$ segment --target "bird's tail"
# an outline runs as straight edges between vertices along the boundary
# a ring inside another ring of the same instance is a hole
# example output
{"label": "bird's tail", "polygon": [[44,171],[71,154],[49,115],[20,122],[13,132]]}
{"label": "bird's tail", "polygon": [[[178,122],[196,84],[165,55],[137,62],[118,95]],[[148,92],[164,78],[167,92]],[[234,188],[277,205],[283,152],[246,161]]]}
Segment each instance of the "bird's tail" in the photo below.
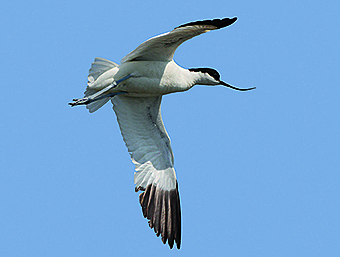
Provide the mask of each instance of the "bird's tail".
{"label": "bird's tail", "polygon": [[[88,80],[88,86],[84,93],[86,97],[90,97],[102,90],[110,85],[114,82],[113,76],[118,72],[118,67],[119,65],[113,62],[106,59],[97,57],[92,64],[89,71]],[[89,111],[91,113],[95,112],[109,101],[111,97],[106,97],[90,103],[85,106]]]}

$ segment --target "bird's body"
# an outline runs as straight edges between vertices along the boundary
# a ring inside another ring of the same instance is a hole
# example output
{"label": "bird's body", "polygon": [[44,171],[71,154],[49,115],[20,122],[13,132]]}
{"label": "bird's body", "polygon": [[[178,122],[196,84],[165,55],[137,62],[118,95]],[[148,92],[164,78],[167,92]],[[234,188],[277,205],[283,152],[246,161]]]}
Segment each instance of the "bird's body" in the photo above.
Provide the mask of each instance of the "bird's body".
{"label": "bird's body", "polygon": [[170,249],[175,243],[180,249],[181,237],[181,221],[180,202],[178,190],[178,185],[174,168],[174,160],[169,137],[163,124],[160,109],[162,96],[171,93],[185,91],[198,84],[207,85],[222,85],[242,91],[253,89],[238,89],[220,80],[220,75],[216,70],[209,68],[184,69],[174,62],[173,56],[178,46],[187,40],[208,31],[223,28],[235,22],[236,18],[216,19],[193,22],[182,25],[167,33],[152,38],[144,42],[133,51],[123,58],[120,65],[102,58],[96,58],[90,69],[88,79],[88,86],[85,92],[85,97],[81,99],[75,99],[70,105],[86,105],[90,112],[94,112],[111,100],[121,131],[122,135],[135,167],[134,181],[136,185],[136,192],[140,190],[145,192],[140,194],[140,202],[144,217],[148,218],[150,227],[154,229],[157,236],[161,235],[163,243],[169,242]]}
{"label": "bird's body", "polygon": [[129,79],[127,79],[118,84],[112,91],[113,92],[126,91],[129,96],[140,97],[144,97],[162,95],[187,90],[194,86],[194,81],[188,76],[190,72],[187,70],[178,66],[173,60],[168,62],[156,61],[152,62],[146,61],[135,61],[121,64],[118,69],[118,70],[113,79],[118,80],[130,75]]}

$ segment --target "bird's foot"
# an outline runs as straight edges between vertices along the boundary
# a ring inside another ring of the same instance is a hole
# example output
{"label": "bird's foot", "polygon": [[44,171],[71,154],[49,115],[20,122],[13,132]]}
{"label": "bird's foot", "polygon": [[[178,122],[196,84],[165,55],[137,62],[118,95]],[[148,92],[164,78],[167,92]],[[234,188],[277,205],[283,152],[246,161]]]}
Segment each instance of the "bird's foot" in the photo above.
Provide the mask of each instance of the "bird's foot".
{"label": "bird's foot", "polygon": [[104,94],[107,92],[113,88],[114,88],[121,82],[131,77],[131,75],[130,74],[125,77],[119,80],[115,81],[110,85],[94,94],[90,96],[79,99],[73,99],[73,102],[67,103],[72,107],[79,105],[86,105],[92,103],[92,102],[100,100],[107,97],[113,97],[117,95],[123,94],[127,94],[127,92],[123,91],[119,92],[115,92],[107,94]]}
{"label": "bird's foot", "polygon": [[87,97],[79,99],[73,99],[73,102],[67,103],[73,107],[79,105],[85,105],[90,103],[92,101]]}

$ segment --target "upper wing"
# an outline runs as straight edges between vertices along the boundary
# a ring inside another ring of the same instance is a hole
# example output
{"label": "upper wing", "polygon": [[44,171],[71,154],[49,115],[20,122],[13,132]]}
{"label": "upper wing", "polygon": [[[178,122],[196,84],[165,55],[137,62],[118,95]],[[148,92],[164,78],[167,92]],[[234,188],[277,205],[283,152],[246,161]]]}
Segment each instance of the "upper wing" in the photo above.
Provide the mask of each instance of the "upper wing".
{"label": "upper wing", "polygon": [[169,247],[172,248],[175,240],[178,249],[180,248],[181,236],[181,219],[180,204],[177,181],[173,164],[173,155],[169,137],[164,127],[161,116],[160,107],[162,96],[142,98],[144,97],[129,97],[121,95],[112,98],[113,108],[116,114],[123,138],[130,154],[136,170],[134,177],[134,181],[136,184],[136,192],[140,190],[145,191],[139,195],[140,202],[144,216],[148,219],[150,227],[153,228],[158,237],[161,234],[164,245],[168,239]]}
{"label": "upper wing", "polygon": [[213,30],[219,29],[230,25],[238,19],[235,17],[231,19],[228,18],[198,21],[184,24],[167,33],[154,37],[146,41],[140,45],[134,50],[124,57],[121,61],[122,63],[126,62],[137,61],[168,61],[172,60],[176,49],[180,45],[187,40],[206,32]]}

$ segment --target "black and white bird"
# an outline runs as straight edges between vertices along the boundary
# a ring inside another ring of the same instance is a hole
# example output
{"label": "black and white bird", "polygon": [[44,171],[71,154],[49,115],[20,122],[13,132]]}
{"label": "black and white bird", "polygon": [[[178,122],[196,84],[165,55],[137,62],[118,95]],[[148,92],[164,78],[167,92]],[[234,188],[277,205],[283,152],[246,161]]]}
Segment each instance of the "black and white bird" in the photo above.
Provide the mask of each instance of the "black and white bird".
{"label": "black and white bird", "polygon": [[215,70],[210,68],[199,68],[185,69],[176,64],[173,59],[175,51],[182,43],[194,37],[209,31],[223,28],[232,24],[237,20],[237,17],[190,22],[177,27],[170,32],[151,38],[140,45],[121,60],[121,65],[102,58],[95,58],[89,71],[88,80],[88,85],[85,92],[85,97],[80,99],[74,99],[70,106],[85,105],[91,114],[96,111],[110,100],[113,105],[113,109],[116,114],[122,135],[129,152],[136,171],[134,175],[135,191],[144,191],[138,196],[144,217],[148,219],[150,228],[154,229],[156,235],[161,237],[164,244],[168,243],[171,249],[175,243],[179,250],[181,242],[181,220],[180,199],[178,189],[178,185],[174,168],[174,159],[169,137],[162,122],[160,104],[161,106],[162,95],[189,90],[195,85],[222,85],[236,90],[245,91],[255,88],[240,89],[221,81],[219,73]]}

